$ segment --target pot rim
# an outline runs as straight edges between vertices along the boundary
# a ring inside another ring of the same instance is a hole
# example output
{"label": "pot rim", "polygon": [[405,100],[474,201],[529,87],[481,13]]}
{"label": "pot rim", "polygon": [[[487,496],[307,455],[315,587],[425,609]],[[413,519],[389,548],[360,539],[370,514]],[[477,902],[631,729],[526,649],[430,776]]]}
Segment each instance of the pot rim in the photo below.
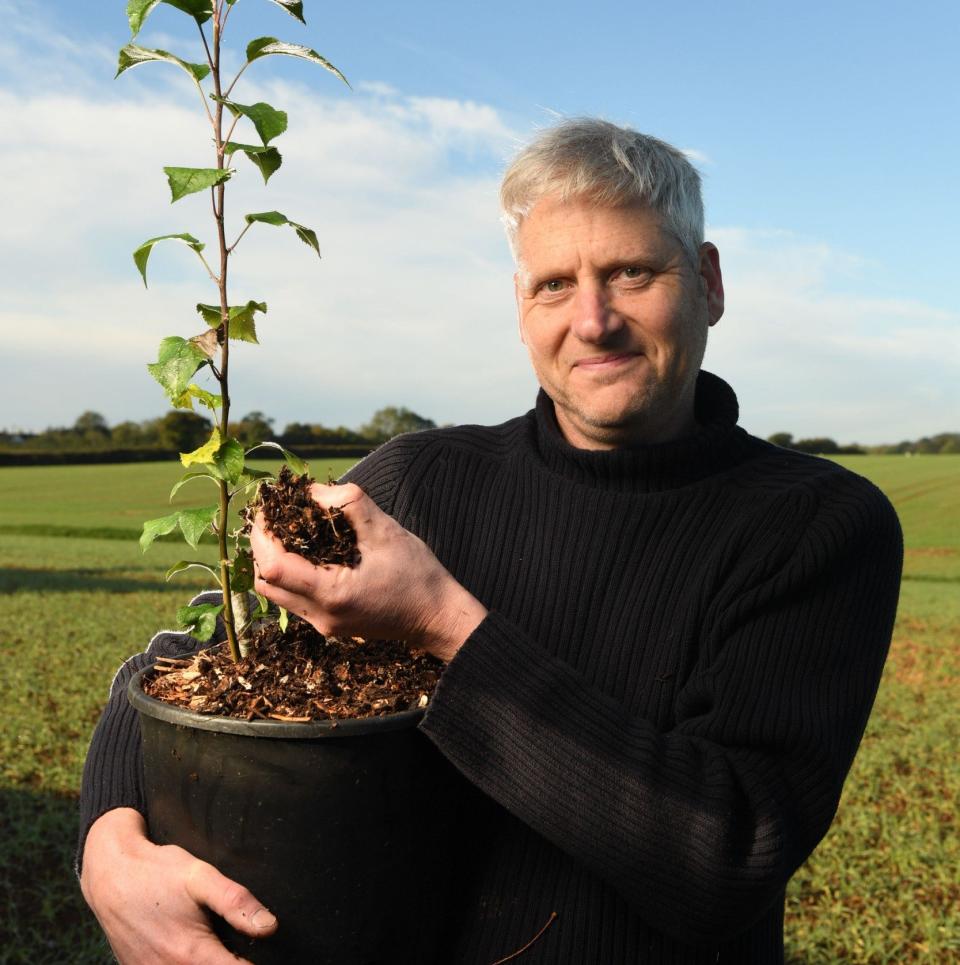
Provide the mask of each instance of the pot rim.
{"label": "pot rim", "polygon": [[256,720],[252,721],[216,715],[204,715],[180,706],[163,702],[146,694],[142,688],[142,679],[154,669],[152,664],[137,672],[130,680],[127,687],[127,697],[132,706],[141,714],[175,725],[194,729],[271,739],[336,739],[412,728],[418,725],[426,712],[421,708],[375,717],[294,722]]}

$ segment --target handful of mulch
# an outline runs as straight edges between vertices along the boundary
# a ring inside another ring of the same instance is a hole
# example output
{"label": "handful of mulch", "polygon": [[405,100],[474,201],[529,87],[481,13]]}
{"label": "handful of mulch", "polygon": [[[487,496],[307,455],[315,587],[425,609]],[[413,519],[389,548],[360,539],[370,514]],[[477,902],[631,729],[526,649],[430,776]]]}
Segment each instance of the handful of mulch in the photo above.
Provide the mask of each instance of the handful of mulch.
{"label": "handful of mulch", "polygon": [[309,492],[314,481],[306,474],[295,476],[285,464],[274,483],[261,485],[257,496],[244,510],[245,529],[248,533],[258,511],[262,511],[266,529],[278,539],[287,551],[296,553],[315,565],[338,564],[351,567],[359,564],[360,556],[356,542],[356,535],[340,507],[326,509],[317,504]]}

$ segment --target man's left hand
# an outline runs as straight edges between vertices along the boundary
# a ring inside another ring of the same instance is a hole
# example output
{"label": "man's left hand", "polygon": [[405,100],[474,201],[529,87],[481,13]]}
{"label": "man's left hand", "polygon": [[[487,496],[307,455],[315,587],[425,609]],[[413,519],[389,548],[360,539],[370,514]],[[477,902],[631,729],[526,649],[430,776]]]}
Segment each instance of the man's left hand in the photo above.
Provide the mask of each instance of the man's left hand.
{"label": "man's left hand", "polygon": [[262,515],[258,514],[250,539],[256,566],[256,590],[276,604],[301,617],[325,635],[403,640],[448,662],[488,612],[443,566],[424,542],[381,511],[357,485],[326,486],[315,484],[310,494],[324,508],[340,507],[356,533],[360,562],[352,567],[331,564],[315,565],[288,551],[264,529]]}

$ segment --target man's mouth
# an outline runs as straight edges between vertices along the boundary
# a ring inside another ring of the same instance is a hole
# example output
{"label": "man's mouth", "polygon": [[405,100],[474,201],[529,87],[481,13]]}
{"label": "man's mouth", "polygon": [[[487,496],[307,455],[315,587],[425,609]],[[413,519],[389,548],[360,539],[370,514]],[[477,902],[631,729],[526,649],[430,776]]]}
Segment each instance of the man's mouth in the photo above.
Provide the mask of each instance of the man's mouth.
{"label": "man's mouth", "polygon": [[601,371],[615,368],[629,362],[643,354],[639,351],[611,353],[598,356],[586,357],[575,362],[574,367],[590,371]]}

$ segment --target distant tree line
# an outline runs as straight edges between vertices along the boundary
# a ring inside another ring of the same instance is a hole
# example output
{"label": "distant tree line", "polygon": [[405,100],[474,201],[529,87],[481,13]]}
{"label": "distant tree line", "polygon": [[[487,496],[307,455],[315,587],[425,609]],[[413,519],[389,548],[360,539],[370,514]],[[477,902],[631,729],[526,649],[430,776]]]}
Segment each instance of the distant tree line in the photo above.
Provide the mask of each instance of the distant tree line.
{"label": "distant tree line", "polygon": [[[111,427],[101,414],[90,410],[82,413],[70,427],[54,427],[33,434],[0,429],[0,450],[8,453],[25,452],[70,453],[145,450],[188,452],[199,447],[208,439],[212,428],[211,421],[193,411],[173,410],[158,418],[138,422],[124,421]],[[250,447],[264,440],[272,440],[292,449],[334,447],[372,448],[399,434],[437,427],[436,423],[404,407],[389,406],[376,411],[369,421],[356,430],[344,426],[330,427],[318,423],[291,422],[279,433],[275,431],[273,419],[256,410],[231,423],[232,430],[245,446]],[[960,432],[947,432],[892,444],[866,446],[855,443],[842,446],[830,437],[794,438],[790,432],[778,432],[768,436],[768,441],[782,447],[808,453],[827,455],[856,454],[939,454],[960,453]]]}
{"label": "distant tree line", "polygon": [[[0,431],[0,449],[9,452],[73,452],[119,450],[157,450],[188,452],[200,447],[211,435],[212,421],[191,411],[173,410],[158,418],[138,422],[125,420],[111,427],[100,413],[89,411],[82,413],[71,427],[54,427],[35,433]],[[374,447],[402,433],[437,427],[434,421],[403,407],[390,407],[379,409],[367,423],[355,430],[342,426],[333,428],[317,423],[290,422],[279,434],[274,430],[274,420],[258,410],[230,423],[232,431],[245,446],[250,447],[265,440],[275,441],[289,448],[327,446]]]}
{"label": "distant tree line", "polygon": [[781,447],[807,453],[824,455],[860,454],[960,454],[960,433],[941,433],[931,436],[925,436],[917,440],[906,440],[893,444],[884,444],[864,446],[858,444],[840,445],[831,438],[827,437],[804,438],[795,440],[790,432],[777,432],[768,437],[768,441]]}

